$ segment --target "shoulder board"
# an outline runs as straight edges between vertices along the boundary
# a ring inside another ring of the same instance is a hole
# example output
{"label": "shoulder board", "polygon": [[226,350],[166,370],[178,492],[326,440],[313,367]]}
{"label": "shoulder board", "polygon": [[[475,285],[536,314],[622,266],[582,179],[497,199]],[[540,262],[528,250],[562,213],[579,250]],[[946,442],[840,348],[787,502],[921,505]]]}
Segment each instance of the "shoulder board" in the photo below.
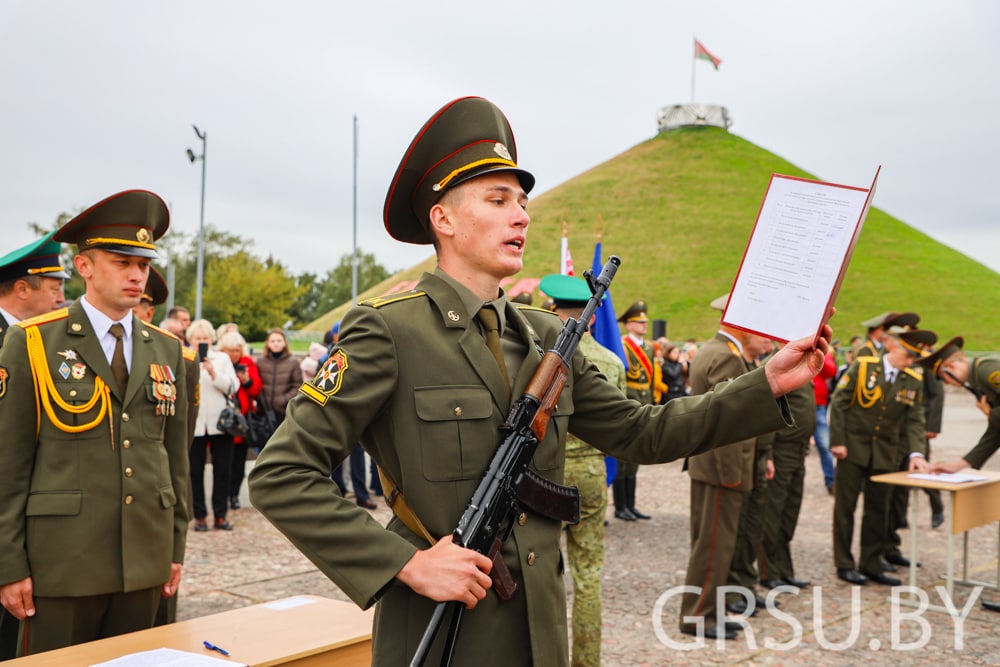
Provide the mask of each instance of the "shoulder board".
{"label": "shoulder board", "polygon": [[18,326],[25,328],[61,319],[68,317],[68,308],[63,308],[53,311],[19,322]]}
{"label": "shoulder board", "polygon": [[518,311],[528,311],[545,313],[551,315],[555,315],[557,314],[553,311],[535,306],[524,304],[514,304]]}
{"label": "shoulder board", "polygon": [[903,372],[913,377],[918,380],[923,380],[923,369],[919,367],[917,368],[910,367],[903,369]]}
{"label": "shoulder board", "polygon": [[157,326],[150,323],[142,323],[146,328],[157,332],[170,338],[176,340],[180,343],[180,339],[177,336],[170,332]]}
{"label": "shoulder board", "polygon": [[359,302],[360,305],[378,308],[394,303],[419,297],[426,296],[426,292],[418,290],[409,290],[409,291],[375,297]]}
{"label": "shoulder board", "polygon": [[195,361],[197,357],[197,352],[190,348],[182,346],[182,351],[184,359],[190,362]]}

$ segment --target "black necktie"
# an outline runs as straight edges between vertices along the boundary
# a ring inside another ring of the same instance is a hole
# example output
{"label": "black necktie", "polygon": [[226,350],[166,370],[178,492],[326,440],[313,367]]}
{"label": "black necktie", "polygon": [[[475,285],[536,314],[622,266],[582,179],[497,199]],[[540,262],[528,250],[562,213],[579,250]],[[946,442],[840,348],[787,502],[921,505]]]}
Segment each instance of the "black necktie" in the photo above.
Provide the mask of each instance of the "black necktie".
{"label": "black necktie", "polygon": [[123,341],[124,329],[120,323],[116,323],[110,326],[109,332],[116,340],[111,362],[111,369],[119,388],[119,393],[124,394],[128,381],[128,370],[125,358]]}
{"label": "black necktie", "polygon": [[888,371],[888,382],[891,384],[895,382],[896,376],[897,371],[894,369],[892,369]]}
{"label": "black necktie", "polygon": [[497,313],[491,306],[483,306],[478,313],[478,317],[485,331],[485,338],[487,346],[494,357],[505,382],[506,395],[509,402],[510,394],[510,384],[500,340],[499,331],[499,321]]}

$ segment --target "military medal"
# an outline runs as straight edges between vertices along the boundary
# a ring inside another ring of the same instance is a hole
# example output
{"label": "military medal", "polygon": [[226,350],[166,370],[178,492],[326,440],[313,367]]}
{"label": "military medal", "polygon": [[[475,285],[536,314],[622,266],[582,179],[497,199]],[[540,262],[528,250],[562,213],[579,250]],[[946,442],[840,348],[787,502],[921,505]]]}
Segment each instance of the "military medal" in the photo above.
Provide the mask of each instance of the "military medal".
{"label": "military medal", "polygon": [[84,378],[86,373],[86,365],[82,363],[78,363],[73,365],[71,369],[71,374],[74,380],[80,380]]}
{"label": "military medal", "polygon": [[176,378],[171,368],[166,365],[150,364],[151,387],[154,397],[157,401],[156,414],[160,416],[171,416],[175,415],[176,391],[174,384]]}
{"label": "military medal", "polygon": [[64,380],[69,378],[71,371],[69,366],[64,362],[60,366],[58,371]]}
{"label": "military medal", "polygon": [[78,359],[77,353],[73,350],[69,349],[62,352],[57,352],[58,355],[63,357],[68,361],[74,361]]}

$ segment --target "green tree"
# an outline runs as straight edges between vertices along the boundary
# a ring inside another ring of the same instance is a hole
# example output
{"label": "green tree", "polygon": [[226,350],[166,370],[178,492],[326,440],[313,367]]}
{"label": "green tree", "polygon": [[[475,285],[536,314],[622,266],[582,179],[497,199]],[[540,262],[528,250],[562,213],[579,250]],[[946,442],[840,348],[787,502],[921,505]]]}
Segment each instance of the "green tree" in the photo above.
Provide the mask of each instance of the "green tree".
{"label": "green tree", "polygon": [[288,310],[302,294],[305,288],[297,284],[296,280],[281,263],[270,257],[263,261],[244,249],[224,257],[215,257],[206,265],[202,305],[203,309],[202,316],[217,326],[225,321],[238,323],[241,332],[247,340],[261,340],[268,330],[275,327],[283,327],[289,319]]}
{"label": "green tree", "polygon": [[[337,266],[328,271],[320,285],[320,296],[315,313],[317,317],[352,299],[352,254],[348,253],[342,256]],[[376,261],[374,254],[364,253],[358,248],[357,253],[358,264],[357,279],[357,289],[360,293],[388,278],[392,273]]]}
{"label": "green tree", "polygon": [[321,287],[316,274],[306,272],[297,277],[296,282],[297,286],[303,290],[302,294],[291,306],[288,311],[289,317],[294,320],[296,324],[303,324],[313,321],[320,313],[319,308],[321,293]]}

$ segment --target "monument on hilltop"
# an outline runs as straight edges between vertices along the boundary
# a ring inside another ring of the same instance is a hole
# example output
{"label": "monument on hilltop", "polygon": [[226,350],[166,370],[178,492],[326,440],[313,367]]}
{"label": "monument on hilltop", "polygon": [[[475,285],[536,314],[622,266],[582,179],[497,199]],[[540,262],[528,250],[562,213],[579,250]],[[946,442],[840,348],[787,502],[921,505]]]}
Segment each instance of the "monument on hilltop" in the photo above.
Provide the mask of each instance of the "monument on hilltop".
{"label": "monument on hilltop", "polygon": [[657,112],[657,124],[659,132],[665,132],[685,126],[715,126],[728,130],[732,123],[727,108],[717,105],[688,103],[690,104],[679,104],[663,107]]}

